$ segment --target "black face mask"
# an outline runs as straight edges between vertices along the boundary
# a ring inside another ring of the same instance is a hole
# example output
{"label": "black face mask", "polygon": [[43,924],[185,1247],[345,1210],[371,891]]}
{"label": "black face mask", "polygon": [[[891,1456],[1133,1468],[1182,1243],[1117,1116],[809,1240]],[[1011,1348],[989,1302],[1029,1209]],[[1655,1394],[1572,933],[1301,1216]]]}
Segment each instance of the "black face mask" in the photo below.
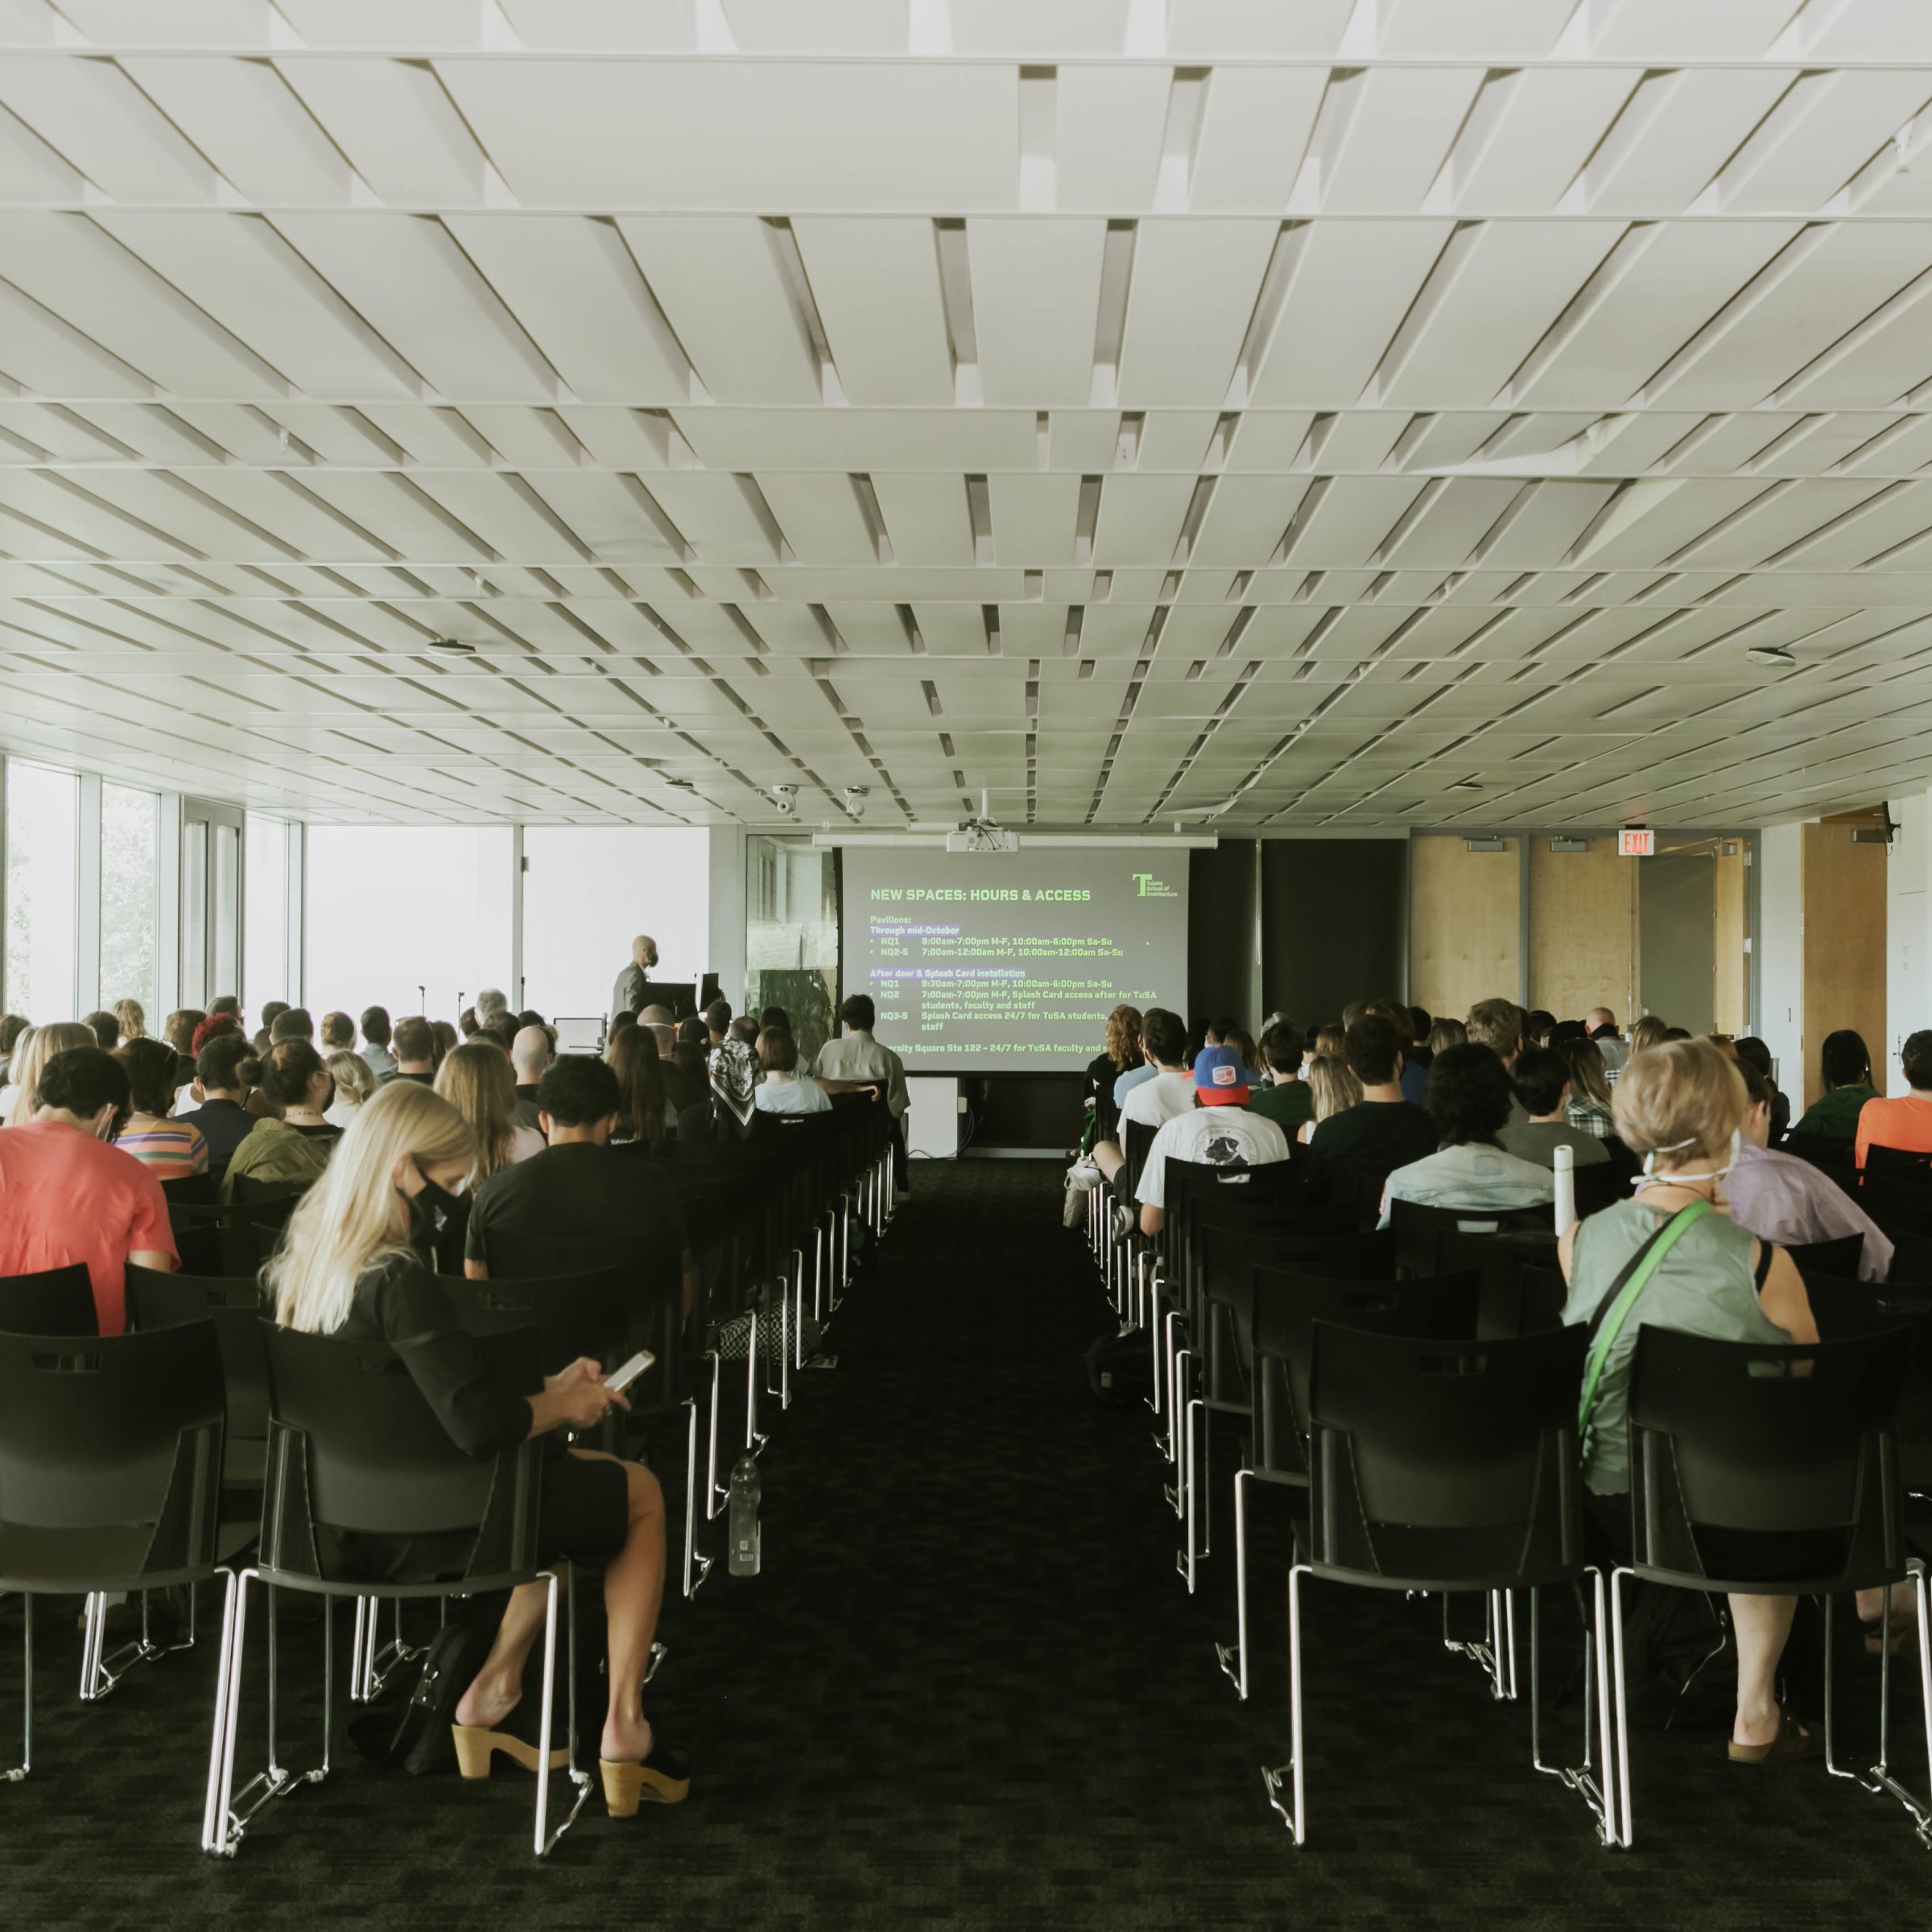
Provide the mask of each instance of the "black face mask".
{"label": "black face mask", "polygon": [[443,1228],[453,1220],[460,1209],[461,1198],[446,1190],[425,1174],[421,1191],[409,1199],[412,1245],[432,1246]]}

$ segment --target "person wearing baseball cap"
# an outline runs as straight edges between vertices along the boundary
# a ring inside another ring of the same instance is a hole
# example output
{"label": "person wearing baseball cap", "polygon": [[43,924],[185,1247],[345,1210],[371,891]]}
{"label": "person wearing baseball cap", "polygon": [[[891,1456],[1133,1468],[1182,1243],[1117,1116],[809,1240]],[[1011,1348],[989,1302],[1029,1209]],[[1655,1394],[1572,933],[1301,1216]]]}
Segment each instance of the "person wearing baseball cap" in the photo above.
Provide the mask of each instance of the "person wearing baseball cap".
{"label": "person wearing baseball cap", "polygon": [[1205,1046],[1195,1058],[1193,1071],[1195,1108],[1166,1121],[1158,1131],[1141,1173],[1137,1195],[1141,1232],[1150,1236],[1158,1233],[1164,1222],[1166,1163],[1168,1158],[1224,1166],[1249,1167],[1289,1158],[1287,1137],[1277,1122],[1249,1110],[1249,1074],[1239,1052],[1230,1046]]}

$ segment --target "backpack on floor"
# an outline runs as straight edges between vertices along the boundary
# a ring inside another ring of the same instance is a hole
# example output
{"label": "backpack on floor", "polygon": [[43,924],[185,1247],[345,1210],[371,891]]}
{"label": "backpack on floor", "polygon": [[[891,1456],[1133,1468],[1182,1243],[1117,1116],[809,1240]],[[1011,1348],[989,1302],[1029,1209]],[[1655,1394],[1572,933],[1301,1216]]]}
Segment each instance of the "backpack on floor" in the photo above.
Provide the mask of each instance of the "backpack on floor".
{"label": "backpack on floor", "polygon": [[1145,1330],[1136,1329],[1124,1335],[1111,1333],[1101,1335],[1086,1351],[1084,1358],[1091,1389],[1098,1400],[1111,1404],[1128,1405],[1150,1398],[1154,1391],[1150,1343]]}

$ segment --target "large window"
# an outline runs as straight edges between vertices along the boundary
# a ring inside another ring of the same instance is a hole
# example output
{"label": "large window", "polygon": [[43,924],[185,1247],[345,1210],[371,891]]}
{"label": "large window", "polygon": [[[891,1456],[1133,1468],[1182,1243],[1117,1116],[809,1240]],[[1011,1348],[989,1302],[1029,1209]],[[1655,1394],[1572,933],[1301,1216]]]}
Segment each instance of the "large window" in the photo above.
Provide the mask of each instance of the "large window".
{"label": "large window", "polygon": [[530,828],[524,832],[523,974],[526,997],[508,987],[513,1005],[527,1005],[549,1016],[604,1013],[636,935],[646,933],[656,941],[660,961],[651,976],[661,981],[698,983],[709,968],[709,838],[703,829]]}
{"label": "large window", "polygon": [[813,846],[807,837],[753,835],[746,840],[747,1009],[776,1004],[786,1009],[802,1053],[812,1055],[836,1028],[832,1018],[838,981],[839,943],[835,853]]}
{"label": "large window", "polygon": [[42,1024],[76,1018],[77,1015],[78,779],[74,774],[11,759],[6,764],[4,1006]]}
{"label": "large window", "polygon": [[246,815],[245,833],[243,998],[246,1009],[255,1013],[268,1001],[294,1001],[288,948],[288,827],[284,821],[252,813]]}
{"label": "large window", "polygon": [[100,996],[105,1002],[131,997],[147,1008],[156,1033],[158,869],[159,798],[153,793],[104,782],[101,794],[100,912]]}
{"label": "large window", "polygon": [[417,1013],[453,1021],[483,987],[502,988],[511,997],[511,832],[506,828],[311,828],[307,834],[304,1003],[317,1015],[336,1009],[355,1013],[370,1004],[385,1006],[394,1017]]}

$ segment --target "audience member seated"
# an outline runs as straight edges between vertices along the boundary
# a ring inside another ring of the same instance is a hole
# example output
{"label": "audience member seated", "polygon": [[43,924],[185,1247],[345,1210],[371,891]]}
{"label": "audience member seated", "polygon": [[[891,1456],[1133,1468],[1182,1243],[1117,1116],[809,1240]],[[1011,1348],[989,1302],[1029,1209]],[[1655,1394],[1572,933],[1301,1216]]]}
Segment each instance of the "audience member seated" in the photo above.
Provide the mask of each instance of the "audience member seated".
{"label": "audience member seated", "polygon": [[1287,1138],[1277,1122],[1249,1112],[1245,1066],[1236,1049],[1222,1045],[1203,1048],[1195,1059],[1191,1076],[1196,1101],[1191,1111],[1171,1117],[1156,1133],[1138,1182],[1139,1225],[1143,1235],[1158,1235],[1165,1223],[1166,1168],[1167,1159],[1243,1169],[1287,1159]]}
{"label": "audience member seated", "polygon": [[537,1129],[537,1088],[543,1073],[554,1058],[554,1046],[549,1030],[540,1023],[520,1026],[511,1044],[511,1060],[516,1100],[513,1117],[517,1125]]}
{"label": "audience member seated", "polygon": [[[1667,1024],[1660,1016],[1646,1013],[1636,1021],[1630,1028],[1624,1061],[1626,1066],[1640,1054],[1664,1042],[1670,1030]],[[1612,1070],[1611,1082],[1613,1090],[1620,1070]]]}
{"label": "audience member seated", "polygon": [[1107,1018],[1103,1051],[1088,1063],[1084,1076],[1083,1106],[1096,1130],[1094,1138],[1111,1137],[1117,1113],[1116,1090],[1123,1078],[1143,1068],[1146,1063],[1141,1037],[1144,1016],[1139,1008],[1123,1003],[1113,1009]]}
{"label": "audience member seated", "polygon": [[1932,1030],[1920,1030],[1907,1038],[1901,1050],[1901,1065],[1909,1092],[1902,1097],[1875,1097],[1866,1101],[1858,1113],[1855,1137],[1856,1164],[1864,1169],[1870,1148],[1876,1146],[1918,1153],[1932,1153]]}
{"label": "audience member seated", "polygon": [[671,1104],[667,1076],[674,1068],[659,1057],[653,1027],[634,1026],[613,1031],[605,1048],[605,1060],[616,1076],[619,1095],[617,1125],[613,1131],[613,1143],[646,1156],[659,1151],[668,1133],[675,1131],[679,1113]]}
{"label": "audience member seated", "polygon": [[1608,1085],[1612,1088],[1633,1047],[1620,1036],[1615,1013],[1604,1006],[1591,1009],[1585,1017],[1586,1035],[1598,1046]]}
{"label": "audience member seated", "polygon": [[23,1017],[17,1014],[0,1015],[0,1118],[3,1118],[7,1107],[10,1104],[8,1090],[11,1084],[10,1063],[21,1039],[31,1029],[30,1024]]}
{"label": "audience member seated", "polygon": [[395,1057],[390,1078],[428,1086],[433,1084],[438,1055],[436,1037],[431,1022],[421,1016],[409,1016],[397,1022],[392,1035]]}
{"label": "audience member seated", "polygon": [[199,1009],[181,1009],[170,1013],[164,1022],[163,1036],[177,1055],[173,1084],[177,1092],[192,1083],[195,1071],[194,1034],[208,1016]]}
{"label": "audience member seated", "polygon": [[1340,1022],[1331,1022],[1319,1027],[1307,1051],[1311,1057],[1324,1055],[1340,1059],[1344,1057],[1345,1049],[1346,1026]]}
{"label": "audience member seated", "polygon": [[707,1058],[712,1042],[705,1021],[693,1015],[678,1023],[675,1029],[676,1040],[673,1056],[675,1063],[693,1083],[702,1084],[706,1076]]}
{"label": "audience member seated", "polygon": [[117,1015],[109,1010],[98,1009],[86,1015],[81,1024],[88,1029],[95,1044],[110,1053],[118,1046],[122,1037],[120,1022]]}
{"label": "audience member seated", "polygon": [[56,1022],[30,1030],[20,1038],[11,1064],[13,1080],[5,1117],[7,1125],[22,1125],[33,1117],[39,1075],[47,1062],[58,1053],[81,1047],[98,1047],[99,1042],[94,1030],[82,1022]]}
{"label": "audience member seated", "polygon": [[354,1051],[356,1040],[356,1031],[353,1020],[347,1013],[332,1010],[324,1016],[320,1030],[320,1043],[325,1054]]}
{"label": "audience member seated", "polygon": [[756,1108],[765,1113],[791,1115],[830,1113],[832,1101],[816,1081],[796,1077],[799,1056],[796,1043],[789,1030],[773,1028],[760,1032],[755,1052],[764,1078],[754,1096]]}
{"label": "audience member seated", "polygon": [[509,1016],[508,1001],[506,995],[498,989],[485,989],[477,993],[475,1009],[480,1027],[486,1029]]}
{"label": "audience member seated", "polygon": [[306,1039],[295,1038],[275,1045],[262,1063],[258,1091],[269,1108],[232,1155],[221,1181],[219,1195],[225,1203],[235,1199],[237,1182],[245,1176],[260,1184],[306,1187],[324,1172],[339,1132],[322,1118],[332,1095],[332,1083],[316,1051]]}
{"label": "audience member seated", "polygon": [[301,1040],[313,1044],[316,1030],[312,1017],[308,1009],[299,1007],[290,1007],[277,1015],[270,1026],[270,1044],[275,1045],[291,1040]]}
{"label": "audience member seated", "polygon": [[332,1083],[333,1098],[322,1116],[325,1123],[340,1130],[346,1130],[357,1112],[373,1097],[378,1088],[375,1076],[359,1055],[345,1047],[331,1051],[323,1063]]}
{"label": "audience member seated", "polygon": [[819,1050],[812,1071],[815,1078],[828,1084],[832,1091],[869,1085],[878,1088],[896,1126],[910,1104],[901,1056],[874,1038],[875,1007],[871,997],[863,993],[849,996],[838,1009],[843,1034],[828,1040]]}
{"label": "audience member seated", "polygon": [[1268,1074],[1268,1084],[1252,1091],[1248,1105],[1252,1113],[1274,1121],[1291,1139],[1314,1120],[1314,1103],[1311,1091],[1302,1077],[1303,1037],[1292,1022],[1278,1018],[1265,1032],[1259,1046]]}
{"label": "audience member seated", "polygon": [[1505,1150],[1535,1165],[1554,1170],[1556,1148],[1565,1145],[1572,1150],[1575,1168],[1608,1163],[1609,1158],[1603,1137],[1569,1123],[1567,1111],[1571,1093],[1571,1077],[1564,1056],[1550,1047],[1528,1047],[1518,1058],[1511,1078],[1515,1093],[1530,1117],[1528,1122],[1506,1125],[1497,1137]]}
{"label": "audience member seated", "polygon": [[[756,1038],[762,1029],[758,1019],[749,1014],[742,1014],[732,1020],[728,1032],[728,1038],[750,1050],[755,1050]],[[788,1032],[791,1030],[787,1021],[782,1029]]]}
{"label": "audience member seated", "polygon": [[461,1115],[476,1143],[478,1158],[471,1180],[472,1189],[504,1167],[542,1153],[546,1143],[539,1129],[518,1126],[514,1123],[514,1086],[510,1061],[493,1038],[481,1034],[452,1051],[438,1069],[433,1090]]}
{"label": "audience member seated", "polygon": [[733,1010],[729,1001],[720,997],[712,1001],[704,1008],[702,1017],[707,1030],[706,1050],[721,1043],[728,1035],[733,1018]]}
{"label": "audience member seated", "polygon": [[470,1006],[464,1009],[459,1015],[457,1025],[460,1034],[464,1040],[473,1038],[479,1030],[481,1024],[475,1007]]}
{"label": "audience member seated", "polygon": [[[673,1116],[708,1096],[706,1084],[694,1077],[677,1055],[677,1029],[668,1016],[668,1009],[660,1006],[646,1007],[637,1019],[639,1032],[648,1036],[658,1059],[658,1069],[664,1092]],[[614,1029],[610,1038],[613,1042],[617,1035]],[[665,1014],[663,1018],[651,1018],[654,1014]]]}
{"label": "audience member seated", "polygon": [[127,1071],[132,1111],[116,1137],[115,1146],[137,1158],[158,1181],[207,1173],[210,1151],[198,1129],[190,1121],[170,1117],[175,1104],[175,1050],[165,1042],[138,1036],[117,1050],[116,1056]]}
{"label": "audience member seated", "polygon": [[211,1012],[195,1030],[192,1042],[192,1051],[197,1063],[203,1048],[213,1038],[225,1034],[244,1038],[243,1031],[239,1019],[233,1014]]}
{"label": "audience member seated", "polygon": [[431,1065],[439,1067],[443,1059],[460,1042],[460,1037],[455,1025],[445,1020],[435,1020],[429,1022],[432,1040]]}
{"label": "audience member seated", "polygon": [[1772,1084],[1755,1068],[1744,1063],[1738,1067],[1749,1104],[1732,1166],[1724,1181],[1732,1218],[1763,1240],[1791,1247],[1863,1235],[1860,1278],[1876,1282],[1887,1278],[1895,1245],[1837,1182],[1806,1160],[1770,1150]]}
{"label": "audience member seated", "polygon": [[246,1107],[250,1071],[259,1074],[253,1046],[237,1027],[208,1038],[196,1058],[196,1077],[189,1094],[199,1104],[176,1117],[182,1125],[192,1125],[201,1136],[208,1149],[209,1173],[219,1181],[237,1150],[258,1125],[258,1117]]}
{"label": "audience member seated", "polygon": [[1777,1088],[1769,1047],[1765,1041],[1755,1036],[1744,1036],[1732,1042],[1732,1055],[1737,1062],[1758,1073],[1773,1097],[1769,1122],[1770,1139],[1773,1145],[1781,1141],[1790,1128],[1791,1105],[1789,1097]]}
{"label": "audience member seated", "polygon": [[223,1016],[233,1020],[237,1031],[246,1031],[242,1024],[241,1001],[236,995],[223,995],[209,1001],[208,1009],[209,1017]]}
{"label": "audience member seated", "polygon": [[[473,1279],[489,1278],[491,1238],[499,1233],[541,1237],[555,1253],[557,1272],[590,1271],[634,1261],[642,1245],[674,1234],[683,1245],[683,1220],[676,1191],[663,1163],[638,1160],[609,1144],[618,1124],[621,1100],[618,1077],[611,1067],[589,1055],[563,1055],[546,1072],[539,1085],[539,1113],[548,1146],[535,1157],[502,1170],[477,1189],[468,1220],[464,1272]],[[685,1311],[689,1311],[691,1282],[686,1274]]]}
{"label": "audience member seated", "polygon": [[1251,1092],[1271,1084],[1261,1062],[1261,1056],[1255,1042],[1245,1029],[1237,1025],[1229,1024],[1222,1031],[1220,1043],[1232,1049],[1240,1058],[1246,1083]]}
{"label": "audience member seated", "polygon": [[[753,1049],[733,1037],[712,1051],[708,1067],[708,1088],[706,1100],[680,1111],[677,1117],[678,1139],[706,1144],[728,1146],[749,1139],[760,1128],[775,1129],[776,1121],[755,1105],[760,1080]],[[734,1033],[741,1022],[733,1022]]]}
{"label": "audience member seated", "polygon": [[[655,1741],[640,1702],[665,1580],[663,1499],[650,1472],[591,1450],[563,1448],[559,1429],[593,1430],[623,1397],[604,1388],[600,1365],[580,1358],[526,1398],[496,1385],[431,1271],[423,1250],[432,1228],[424,1203],[459,1187],[477,1160],[476,1144],[457,1113],[435,1095],[400,1083],[384,1089],[356,1121],[336,1170],[299,1206],[266,1274],[277,1321],[285,1327],[388,1344],[458,1447],[477,1458],[494,1455],[536,1435],[548,1438],[539,1509],[539,1557],[604,1570],[610,1697],[599,1749],[606,1801],[613,1814],[634,1812],[641,1786],[659,1801],[678,1802],[688,1791],[688,1770]],[[545,1585],[533,1583],[513,1593],[490,1654],[455,1709],[459,1766],[467,1775],[483,1777],[497,1748],[526,1764],[535,1760],[528,1745],[497,1729],[520,1699],[525,1663],[545,1620]],[[398,1576],[460,1573],[467,1552],[434,1538],[390,1551],[358,1551]]]}
{"label": "audience member seated", "polygon": [[1360,1100],[1318,1121],[1308,1139],[1310,1174],[1346,1168],[1382,1175],[1419,1160],[1435,1150],[1439,1140],[1426,1112],[1403,1098],[1399,1081],[1403,1061],[1397,1029],[1380,1014],[1366,1013],[1346,1030],[1343,1051],[1347,1067],[1361,1086]]}
{"label": "audience member seated", "polygon": [[33,1274],[78,1264],[89,1267],[100,1333],[117,1335],[123,1328],[126,1264],[172,1271],[179,1260],[160,1182],[131,1155],[110,1145],[130,1114],[130,1096],[126,1069],[110,1053],[91,1042],[61,1048],[34,1071],[38,1100],[32,1117],[0,1135],[0,1276]]}
{"label": "audience member seated", "polygon": [[1860,1113],[1867,1102],[1880,1097],[1872,1082],[1871,1056],[1862,1036],[1854,1030],[1843,1028],[1828,1034],[1823,1043],[1820,1059],[1824,1093],[1800,1118],[1794,1130],[1797,1133],[1852,1141],[1856,1139]]}
{"label": "audience member seated", "polygon": [[[1633,1554],[1626,1406],[1630,1365],[1640,1330],[1647,1322],[1715,1339],[1770,1344],[1815,1343],[1818,1335],[1803,1281],[1786,1253],[1760,1240],[1722,1209],[1720,1191],[1747,1110],[1746,1089],[1736,1067],[1708,1042],[1662,1043],[1638,1049],[1634,1047],[1615,1089],[1614,1114],[1618,1137],[1645,1159],[1645,1179],[1635,1200],[1616,1203],[1572,1227],[1559,1241],[1558,1259],[1569,1286],[1564,1320],[1586,1324],[1618,1288],[1623,1271],[1683,1209],[1703,1207],[1657,1263],[1607,1354],[1585,1447],[1586,1504],[1601,1542],[1620,1563]],[[1810,1755],[1823,1748],[1818,1728],[1799,1724],[1776,1702],[1776,1679],[1797,1604],[1792,1596],[1737,1596],[1728,1599],[1737,1658],[1737,1698],[1728,1753],[1734,1762],[1762,1763]],[[1731,1543],[1721,1530],[1700,1534],[1700,1555],[1720,1575],[1764,1558],[1761,1538]],[[1813,1567],[1814,1553],[1794,1550],[1789,1562],[1761,1574]],[[1861,1595],[1860,1615],[1876,1617],[1880,1592]]]}
{"label": "audience member seated", "polygon": [[1530,1009],[1525,1015],[1523,1027],[1525,1047],[1547,1046],[1557,1022],[1554,1015],[1545,1009]]}
{"label": "audience member seated", "polygon": [[1565,1038],[1554,1048],[1564,1062],[1570,1085],[1569,1098],[1565,1106],[1567,1125],[1600,1140],[1612,1138],[1612,1089],[1600,1041],[1584,1034]]}
{"label": "audience member seated", "polygon": [[1507,1151],[1499,1138],[1509,1124],[1513,1091],[1509,1074],[1492,1050],[1473,1042],[1439,1055],[1430,1070],[1427,1114],[1441,1144],[1439,1150],[1389,1173],[1381,1224],[1389,1224],[1391,1202],[1400,1199],[1429,1207],[1512,1211],[1550,1204],[1554,1201],[1554,1180],[1550,1168]]}
{"label": "audience member seated", "polygon": [[144,1007],[141,1002],[130,997],[114,1001],[110,1009],[116,1021],[119,1036],[118,1043],[123,1044],[133,1039],[147,1038]]}
{"label": "audience member seated", "polygon": [[1129,1088],[1120,1105],[1121,1121],[1156,1127],[1194,1108],[1195,1091],[1187,1055],[1187,1027],[1180,1015],[1164,1008],[1148,1008],[1142,1020],[1142,1050],[1148,1064],[1148,1078]]}
{"label": "audience member seated", "polygon": [[393,1078],[397,1071],[397,1062],[390,1050],[392,1037],[390,1016],[386,1009],[378,1005],[365,1009],[360,1017],[359,1027],[363,1042],[360,1052],[380,1084]]}
{"label": "audience member seated", "polygon": [[[1498,997],[1479,1001],[1471,1009],[1466,1022],[1468,1043],[1488,1046],[1496,1055],[1506,1071],[1512,1069],[1524,1046],[1524,1009],[1511,1000]],[[1513,1091],[1510,1099],[1510,1120],[1513,1124],[1523,1125],[1529,1117]]]}
{"label": "audience member seated", "polygon": [[1427,1047],[1431,1058],[1454,1046],[1467,1044],[1468,1037],[1467,1029],[1460,1020],[1446,1017],[1433,1021],[1426,1037]]}
{"label": "audience member seated", "polygon": [[1363,1096],[1362,1084],[1339,1054],[1319,1054],[1307,1063],[1304,1077],[1311,1097],[1311,1117],[1296,1129],[1296,1138],[1304,1146],[1311,1143],[1315,1132],[1323,1121],[1359,1104]]}

